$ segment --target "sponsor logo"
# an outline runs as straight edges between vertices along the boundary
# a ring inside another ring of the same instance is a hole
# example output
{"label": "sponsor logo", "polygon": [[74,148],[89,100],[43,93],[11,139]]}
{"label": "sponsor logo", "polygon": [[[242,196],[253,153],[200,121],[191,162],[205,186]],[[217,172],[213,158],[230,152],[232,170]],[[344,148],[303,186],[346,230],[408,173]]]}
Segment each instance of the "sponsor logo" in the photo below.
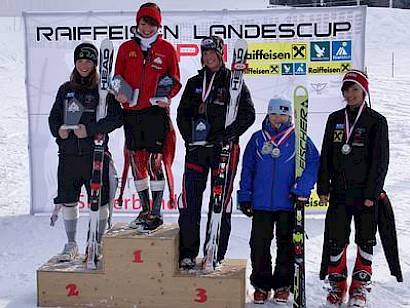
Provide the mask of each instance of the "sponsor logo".
{"label": "sponsor logo", "polygon": [[307,74],[311,75],[318,74],[342,74],[350,69],[352,63],[348,62],[342,62],[326,63],[312,62],[314,63],[309,63],[308,66]]}
{"label": "sponsor logo", "polygon": [[311,83],[311,87],[313,88],[317,95],[321,95],[323,90],[326,88],[327,84],[328,83]]}
{"label": "sponsor logo", "polygon": [[297,75],[306,75],[306,63],[294,63],[294,74]]}
{"label": "sponsor logo", "polygon": [[333,142],[336,143],[341,143],[343,139],[343,136],[344,130],[335,130],[333,136]]}
{"label": "sponsor logo", "polygon": [[260,63],[269,62],[269,63],[276,62],[292,62],[296,60],[301,61],[307,61],[307,43],[300,43],[296,44],[292,43],[249,43],[248,47],[248,51],[246,57],[248,63],[252,63],[256,62]]}
{"label": "sponsor logo", "polygon": [[337,123],[336,125],[336,129],[343,129],[344,131],[345,125],[344,123]]}
{"label": "sponsor logo", "polygon": [[251,64],[245,72],[246,75],[280,75],[280,65],[278,64]]}
{"label": "sponsor logo", "polygon": [[291,63],[282,63],[281,67],[281,71],[282,75],[293,75],[293,64]]}
{"label": "sponsor logo", "polygon": [[315,41],[310,43],[310,60],[313,61],[330,61],[330,42],[328,41]]}
{"label": "sponsor logo", "polygon": [[332,44],[332,60],[335,61],[342,61],[351,60],[351,41],[333,41]]}
{"label": "sponsor logo", "polygon": [[160,57],[156,57],[153,61],[155,63],[161,65],[163,62],[161,58]]}

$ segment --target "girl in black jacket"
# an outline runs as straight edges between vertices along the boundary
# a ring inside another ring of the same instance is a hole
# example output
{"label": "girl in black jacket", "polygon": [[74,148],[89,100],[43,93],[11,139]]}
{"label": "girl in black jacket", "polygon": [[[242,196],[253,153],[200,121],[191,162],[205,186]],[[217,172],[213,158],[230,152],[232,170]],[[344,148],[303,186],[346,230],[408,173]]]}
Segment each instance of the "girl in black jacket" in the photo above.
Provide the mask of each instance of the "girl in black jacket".
{"label": "girl in black jacket", "polygon": [[[70,261],[78,255],[78,247],[76,241],[77,222],[79,217],[78,203],[81,192],[81,188],[84,184],[90,197],[90,182],[92,174],[94,143],[94,136],[101,133],[107,134],[122,125],[122,111],[120,106],[111,94],[107,96],[107,116],[97,122],[96,117],[99,100],[98,85],[99,78],[96,69],[98,56],[98,52],[95,46],[89,43],[81,43],[74,49],[74,61],[75,67],[72,72],[69,80],[60,86],[54,103],[49,116],[49,125],[51,133],[56,139],[59,149],[58,178],[58,193],[54,201],[56,208],[62,207],[63,217],[68,240],[60,257],[60,261]],[[108,151],[108,135],[103,143],[106,153],[106,162],[103,166],[103,179],[101,203],[99,222],[99,231],[97,235],[98,242],[100,242],[106,226],[109,213],[109,175],[110,155]],[[72,106],[73,101],[80,103],[84,108],[77,128],[68,128],[64,126],[64,105]],[[52,225],[56,218],[52,216]]]}

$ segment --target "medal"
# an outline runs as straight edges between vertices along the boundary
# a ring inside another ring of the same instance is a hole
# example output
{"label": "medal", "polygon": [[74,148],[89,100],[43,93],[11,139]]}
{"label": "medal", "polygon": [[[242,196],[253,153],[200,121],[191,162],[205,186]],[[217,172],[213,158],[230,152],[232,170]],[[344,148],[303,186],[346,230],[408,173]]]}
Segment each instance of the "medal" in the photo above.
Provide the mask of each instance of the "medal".
{"label": "medal", "polygon": [[347,155],[351,152],[352,148],[349,144],[345,144],[343,145],[341,150],[342,154]]}
{"label": "medal", "polygon": [[365,108],[365,104],[364,103],[361,105],[355,120],[354,123],[350,126],[348,114],[346,110],[345,111],[345,127],[346,143],[343,145],[341,150],[342,154],[347,155],[351,152],[352,148],[353,147],[349,144],[348,143],[352,134],[353,131],[362,113],[364,108]]}
{"label": "medal", "polygon": [[271,154],[272,157],[274,158],[278,158],[280,155],[280,149],[278,148],[273,148]]}
{"label": "medal", "polygon": [[262,150],[262,154],[266,155],[271,153],[272,151],[273,146],[271,142],[265,142],[263,145]]}

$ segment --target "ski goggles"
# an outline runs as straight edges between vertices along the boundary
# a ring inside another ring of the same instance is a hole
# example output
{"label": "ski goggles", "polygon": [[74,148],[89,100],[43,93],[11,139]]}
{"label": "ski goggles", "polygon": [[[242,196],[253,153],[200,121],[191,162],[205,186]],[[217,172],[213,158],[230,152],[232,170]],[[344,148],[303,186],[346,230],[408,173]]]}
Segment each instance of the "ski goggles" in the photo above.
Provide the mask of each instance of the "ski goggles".
{"label": "ski goggles", "polygon": [[201,43],[201,49],[204,50],[211,50],[211,49],[215,50],[217,49],[217,45],[215,41],[214,40],[210,38],[205,38],[207,39],[203,39]]}

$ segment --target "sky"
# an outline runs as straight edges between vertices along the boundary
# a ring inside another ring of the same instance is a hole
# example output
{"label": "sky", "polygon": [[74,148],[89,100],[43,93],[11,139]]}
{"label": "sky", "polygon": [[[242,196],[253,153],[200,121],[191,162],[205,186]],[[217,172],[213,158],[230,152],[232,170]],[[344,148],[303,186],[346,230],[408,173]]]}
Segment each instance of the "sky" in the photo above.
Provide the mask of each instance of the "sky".
{"label": "sky", "polygon": [[[30,202],[30,188],[27,123],[27,113],[25,85],[24,35],[21,21],[17,18],[0,18],[0,96],[2,100],[0,112],[0,212],[0,307],[19,308],[36,307],[37,298],[36,289],[36,269],[62,249],[65,241],[65,233],[61,218],[54,228],[49,227],[49,216],[29,216]],[[369,8],[367,14],[366,43],[366,64],[369,75],[372,107],[386,116],[389,126],[390,149],[391,157],[385,188],[391,199],[395,213],[404,283],[398,283],[390,274],[380,245],[375,247],[374,260],[373,291],[371,295],[371,307],[410,307],[410,262],[405,259],[410,253],[409,235],[410,213],[408,209],[408,194],[410,182],[410,103],[409,68],[410,60],[408,56],[410,45],[407,35],[410,24],[410,10]],[[325,293],[322,283],[318,277],[321,249],[323,241],[323,216],[309,216],[306,221],[306,228],[309,238],[306,243],[306,282],[308,307],[320,307],[325,301]],[[251,220],[241,215],[236,215],[233,220],[232,233],[227,258],[249,259],[249,240]],[[79,224],[78,239],[81,251],[84,251],[87,222],[87,217],[82,217]],[[356,246],[350,244],[348,252],[348,261],[350,268],[353,264]],[[251,302],[253,290],[247,281],[247,307],[255,307]],[[115,217],[115,222],[128,222],[131,217]],[[165,222],[176,222],[176,216],[166,216]],[[265,307],[275,307],[274,303],[269,302]],[[250,272],[250,264],[248,260],[248,277]],[[202,236],[205,224],[203,220],[202,225]]]}

